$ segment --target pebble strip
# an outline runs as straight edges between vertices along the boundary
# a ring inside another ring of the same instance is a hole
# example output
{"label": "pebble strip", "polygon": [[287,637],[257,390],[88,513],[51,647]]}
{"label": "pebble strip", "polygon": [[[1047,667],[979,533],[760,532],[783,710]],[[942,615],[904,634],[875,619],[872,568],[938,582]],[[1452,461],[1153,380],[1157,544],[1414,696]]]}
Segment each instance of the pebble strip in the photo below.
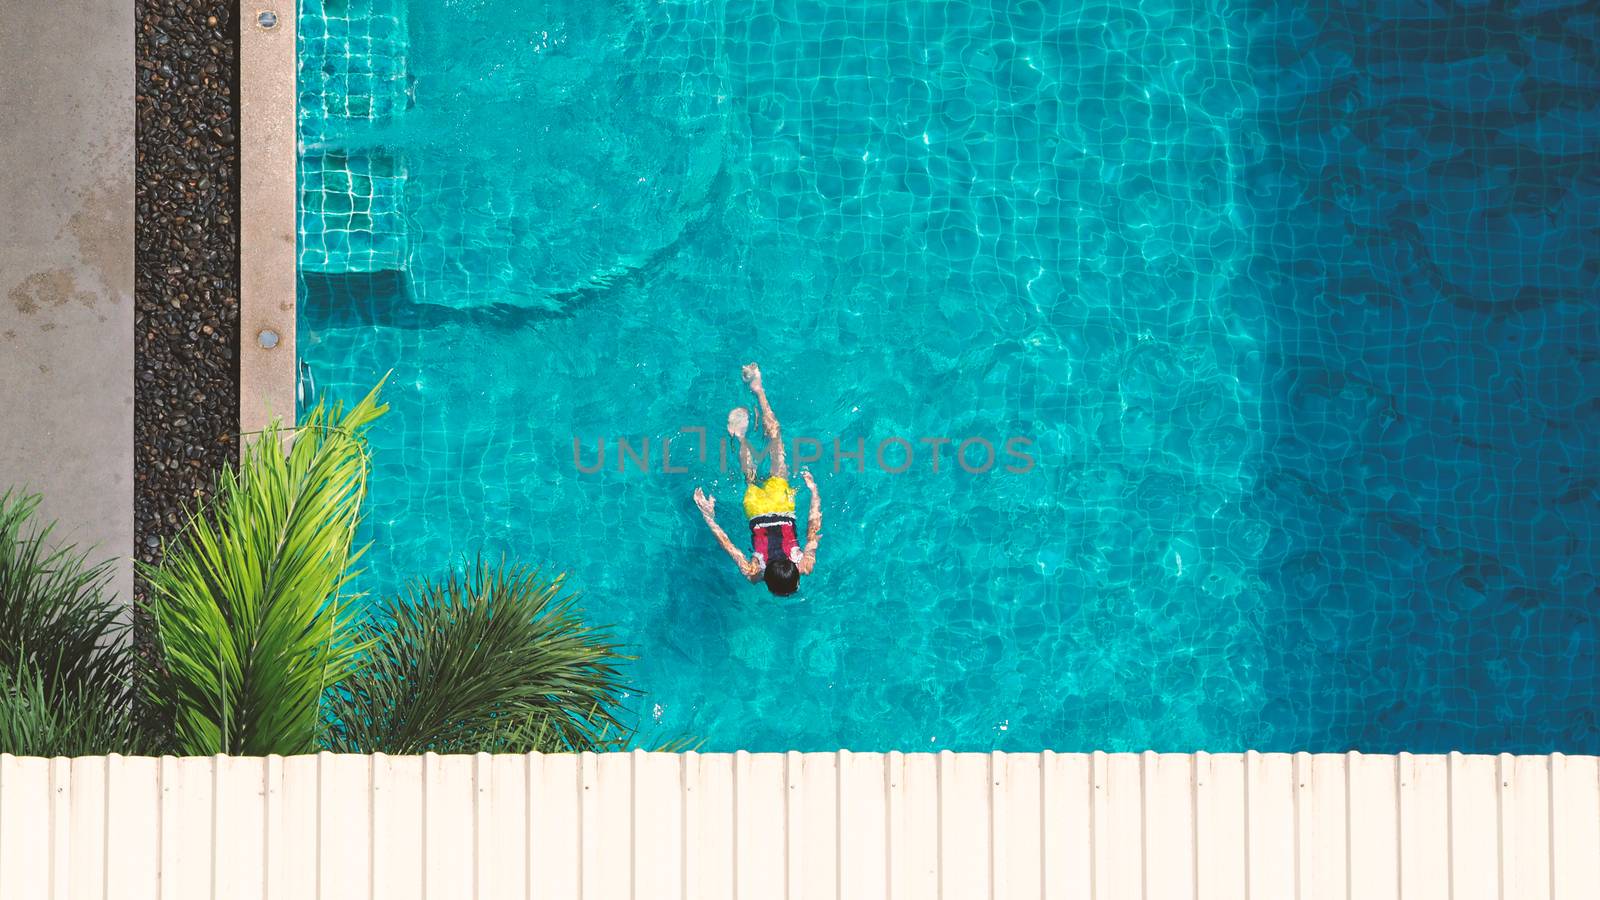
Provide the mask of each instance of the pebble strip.
{"label": "pebble strip", "polygon": [[156,562],[162,539],[173,536],[196,502],[207,498],[218,471],[236,458],[238,443],[238,317],[237,24],[232,3],[177,0],[137,0],[136,5],[136,147],[135,547],[138,560]]}

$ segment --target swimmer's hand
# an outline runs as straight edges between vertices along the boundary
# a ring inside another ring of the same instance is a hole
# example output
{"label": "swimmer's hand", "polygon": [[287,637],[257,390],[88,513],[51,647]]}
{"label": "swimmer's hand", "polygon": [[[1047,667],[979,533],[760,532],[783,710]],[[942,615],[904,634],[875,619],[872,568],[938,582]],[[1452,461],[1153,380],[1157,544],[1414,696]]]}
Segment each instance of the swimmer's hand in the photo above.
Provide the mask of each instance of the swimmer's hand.
{"label": "swimmer's hand", "polygon": [[751,558],[747,558],[731,541],[715,520],[715,501],[704,493],[703,489],[696,487],[693,500],[701,511],[705,521],[718,543],[745,576],[752,581],[759,580],[764,567]]}
{"label": "swimmer's hand", "polygon": [[815,480],[808,468],[802,468],[801,475],[811,493],[810,509],[808,519],[808,535],[798,566],[802,575],[810,575],[815,565],[817,549],[821,535],[822,519],[821,501]]}
{"label": "swimmer's hand", "polygon": [[696,505],[700,510],[704,518],[709,522],[714,520],[715,512],[715,499],[710,497],[705,494],[702,488],[696,487],[694,494],[694,501]]}

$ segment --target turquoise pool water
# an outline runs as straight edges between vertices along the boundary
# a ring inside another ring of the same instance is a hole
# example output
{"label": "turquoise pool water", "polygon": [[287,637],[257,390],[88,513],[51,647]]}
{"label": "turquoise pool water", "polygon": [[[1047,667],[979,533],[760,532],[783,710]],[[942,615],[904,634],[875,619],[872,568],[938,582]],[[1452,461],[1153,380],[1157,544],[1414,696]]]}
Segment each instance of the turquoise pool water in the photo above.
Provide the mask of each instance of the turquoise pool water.
{"label": "turquoise pool water", "polygon": [[[305,387],[351,398],[391,368],[390,414],[375,430],[366,588],[382,592],[481,552],[564,568],[595,618],[611,622],[636,650],[634,712],[648,733],[700,735],[709,749],[1284,749],[1600,751],[1600,554],[1600,174],[1596,16],[1562,3],[1455,9],[1195,2],[581,2],[302,0],[301,324]],[[737,370],[757,359],[790,438],[815,438],[827,526],[817,571],[791,599],[743,584],[702,526],[689,495],[700,485],[718,497],[722,524],[742,543],[737,468],[720,466],[716,440],[729,407],[749,401]],[[998,449],[993,469],[969,473],[954,454],[971,437]],[[651,447],[650,472],[617,465],[621,440]],[[1005,471],[1010,438],[1035,461],[1026,473]],[[864,472],[832,452],[865,444]]]}

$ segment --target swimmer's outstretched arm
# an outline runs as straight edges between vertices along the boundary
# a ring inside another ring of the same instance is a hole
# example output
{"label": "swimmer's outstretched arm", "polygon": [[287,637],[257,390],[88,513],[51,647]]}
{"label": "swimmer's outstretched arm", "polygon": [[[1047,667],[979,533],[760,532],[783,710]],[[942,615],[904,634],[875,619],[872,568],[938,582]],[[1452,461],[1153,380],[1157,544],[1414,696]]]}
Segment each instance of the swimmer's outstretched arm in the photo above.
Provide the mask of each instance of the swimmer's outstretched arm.
{"label": "swimmer's outstretched arm", "polygon": [[721,547],[729,554],[742,574],[752,581],[759,580],[763,574],[762,567],[753,559],[745,556],[732,542],[715,520],[715,499],[707,496],[702,489],[697,487],[694,493],[694,500],[708,526]]}
{"label": "swimmer's outstretched arm", "polygon": [[801,474],[811,494],[811,499],[808,517],[808,534],[802,557],[797,566],[802,575],[809,575],[814,568],[816,552],[821,534],[822,516],[820,497],[813,477],[808,469],[803,469]]}

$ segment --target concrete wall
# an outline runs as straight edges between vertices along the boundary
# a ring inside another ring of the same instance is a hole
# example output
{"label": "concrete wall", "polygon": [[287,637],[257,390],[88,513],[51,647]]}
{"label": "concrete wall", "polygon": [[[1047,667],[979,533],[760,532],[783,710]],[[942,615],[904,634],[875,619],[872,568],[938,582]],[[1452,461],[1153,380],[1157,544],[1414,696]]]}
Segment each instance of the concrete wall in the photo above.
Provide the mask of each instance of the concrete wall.
{"label": "concrete wall", "polygon": [[[296,357],[296,203],[296,5],[275,0],[250,7],[240,24],[241,220],[240,241],[241,286],[239,418],[246,439],[278,417],[291,424],[295,419]],[[276,10],[271,27],[262,27],[259,10]],[[274,337],[263,343],[265,331]]]}
{"label": "concrete wall", "polygon": [[22,759],[0,755],[0,898],[329,898],[544,898],[548,900],[826,900],[1000,900],[1005,897],[1065,900],[1425,900],[1592,900],[1600,895],[1600,773],[1596,757],[1318,754],[904,754],[898,753],[384,756]]}
{"label": "concrete wall", "polygon": [[132,0],[0,0],[0,487],[24,487],[43,495],[43,515],[59,520],[65,539],[96,547],[95,558],[119,557],[114,587],[120,598],[131,599],[133,519],[133,323],[134,29]]}

